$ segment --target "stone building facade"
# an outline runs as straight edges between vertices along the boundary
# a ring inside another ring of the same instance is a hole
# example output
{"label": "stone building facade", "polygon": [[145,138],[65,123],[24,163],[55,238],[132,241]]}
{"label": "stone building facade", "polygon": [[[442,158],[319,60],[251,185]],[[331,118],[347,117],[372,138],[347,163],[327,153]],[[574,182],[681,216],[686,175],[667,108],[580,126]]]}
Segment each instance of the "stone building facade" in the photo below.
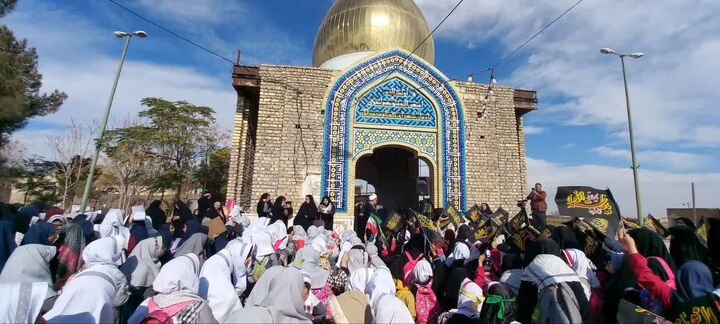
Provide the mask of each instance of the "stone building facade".
{"label": "stone building facade", "polygon": [[313,50],[313,67],[269,65],[256,67],[235,65],[233,71],[233,85],[238,95],[234,126],[227,198],[252,213],[260,196],[266,192],[275,197],[282,195],[293,202],[296,210],[306,195],[329,196],[337,207],[337,220],[345,221],[353,214],[355,203],[375,192],[387,210],[403,207],[417,208],[421,201],[431,200],[436,208],[452,206],[463,211],[482,201],[514,212],[517,200],[523,198],[527,192],[524,136],[522,116],[534,109],[537,101],[535,92],[504,85],[492,85],[451,80],[434,66],[434,43],[423,15],[413,0],[336,0],[320,24]]}
{"label": "stone building facade", "polygon": [[[228,188],[228,197],[251,212],[260,195],[267,192],[274,196],[284,195],[298,207],[305,194],[323,195],[324,140],[331,136],[328,132],[326,105],[330,99],[329,89],[344,73],[340,71],[311,67],[261,65],[260,67],[234,66],[233,84],[238,94]],[[469,82],[449,81],[445,83],[456,92],[462,108],[463,124],[465,172],[464,178],[465,204],[456,207],[467,208],[476,203],[486,202],[495,208],[501,206],[512,211],[516,204],[527,192],[524,136],[522,116],[533,109],[537,100],[534,92],[505,86],[494,86],[492,95],[488,96],[488,85]],[[436,206],[447,206],[446,196],[435,194],[433,199]],[[351,200],[339,214],[352,214]],[[434,179],[436,187],[441,186],[440,176]],[[489,99],[483,107],[485,96]]]}

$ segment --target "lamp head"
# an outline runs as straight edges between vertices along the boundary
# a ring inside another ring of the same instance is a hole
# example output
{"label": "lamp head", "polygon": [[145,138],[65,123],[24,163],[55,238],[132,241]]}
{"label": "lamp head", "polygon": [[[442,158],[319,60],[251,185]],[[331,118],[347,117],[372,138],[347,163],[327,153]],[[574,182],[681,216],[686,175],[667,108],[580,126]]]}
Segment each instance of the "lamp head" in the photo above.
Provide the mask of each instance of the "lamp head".
{"label": "lamp head", "polygon": [[114,34],[116,38],[121,38],[126,37],[131,35],[127,33],[122,31],[115,31]]}
{"label": "lamp head", "polygon": [[600,51],[601,53],[606,54],[616,54],[616,53],[613,49],[605,47],[606,48],[601,48]]}
{"label": "lamp head", "polygon": [[634,53],[627,55],[631,57],[631,58],[635,58],[636,59],[640,58],[644,56],[644,53],[638,52]]}
{"label": "lamp head", "polygon": [[133,32],[133,35],[137,37],[144,38],[148,36],[148,33],[144,31],[140,30]]}

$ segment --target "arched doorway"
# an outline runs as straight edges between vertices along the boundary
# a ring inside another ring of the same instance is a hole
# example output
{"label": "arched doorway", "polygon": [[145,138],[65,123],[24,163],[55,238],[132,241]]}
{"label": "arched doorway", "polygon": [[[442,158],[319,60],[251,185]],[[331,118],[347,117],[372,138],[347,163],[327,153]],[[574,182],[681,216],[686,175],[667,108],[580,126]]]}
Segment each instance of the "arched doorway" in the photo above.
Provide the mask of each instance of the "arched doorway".
{"label": "arched doorway", "polygon": [[432,164],[413,152],[404,148],[395,146],[387,146],[374,149],[372,153],[360,157],[355,163],[355,202],[362,201],[373,193],[377,194],[386,214],[401,207],[417,209],[420,200],[432,199],[433,185],[433,179]]}

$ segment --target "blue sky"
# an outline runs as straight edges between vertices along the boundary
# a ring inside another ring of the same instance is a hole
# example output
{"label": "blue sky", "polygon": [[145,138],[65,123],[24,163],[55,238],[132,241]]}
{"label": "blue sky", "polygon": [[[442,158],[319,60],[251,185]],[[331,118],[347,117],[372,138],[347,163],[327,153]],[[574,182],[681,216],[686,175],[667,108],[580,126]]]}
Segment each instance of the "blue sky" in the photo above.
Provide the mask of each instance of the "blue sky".
{"label": "blue sky", "polygon": [[[645,210],[662,216],[666,207],[678,207],[690,200],[689,182],[696,181],[699,207],[718,207],[720,191],[720,111],[716,106],[720,99],[720,21],[711,18],[720,12],[720,2],[711,0],[638,2],[621,0],[585,1],[517,54],[496,69],[499,83],[537,90],[540,101],[537,111],[526,115],[529,182],[543,181],[553,195],[555,185],[588,185],[611,188],[626,214],[634,214],[627,125],[619,60],[599,54],[599,48],[607,46],[622,51],[645,51],[643,59],[627,61]],[[148,39],[133,39],[113,109],[111,125],[120,123],[140,110],[139,97],[156,96],[213,106],[220,127],[230,130],[236,97],[230,83],[230,64],[174,37],[104,0],[64,1],[20,0],[16,10],[1,21],[38,48],[45,89],[63,89],[71,97],[57,114],[32,120],[26,129],[13,136],[31,153],[49,156],[45,136],[64,133],[71,121],[93,123],[100,119],[122,43],[111,35],[113,30],[147,30]],[[210,0],[117,0],[124,5],[234,61],[237,49],[241,49],[243,63],[310,65],[315,31],[333,0],[214,1]],[[576,1],[572,0],[543,1],[519,0],[466,0],[435,35],[436,66],[451,78],[465,79],[467,74],[492,65]],[[455,4],[454,0],[415,0],[433,28]],[[475,82],[487,82],[487,73],[475,76]]]}

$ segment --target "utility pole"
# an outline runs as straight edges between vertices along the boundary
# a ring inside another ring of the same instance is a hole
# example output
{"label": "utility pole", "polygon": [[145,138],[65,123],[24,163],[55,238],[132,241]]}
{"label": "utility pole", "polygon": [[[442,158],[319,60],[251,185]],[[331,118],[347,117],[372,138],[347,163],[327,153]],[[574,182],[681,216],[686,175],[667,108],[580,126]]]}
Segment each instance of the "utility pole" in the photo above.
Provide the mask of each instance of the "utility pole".
{"label": "utility pole", "polygon": [[697,215],[696,210],[695,188],[694,182],[691,182],[692,200],[692,206],[693,220],[696,226],[698,225]]}

